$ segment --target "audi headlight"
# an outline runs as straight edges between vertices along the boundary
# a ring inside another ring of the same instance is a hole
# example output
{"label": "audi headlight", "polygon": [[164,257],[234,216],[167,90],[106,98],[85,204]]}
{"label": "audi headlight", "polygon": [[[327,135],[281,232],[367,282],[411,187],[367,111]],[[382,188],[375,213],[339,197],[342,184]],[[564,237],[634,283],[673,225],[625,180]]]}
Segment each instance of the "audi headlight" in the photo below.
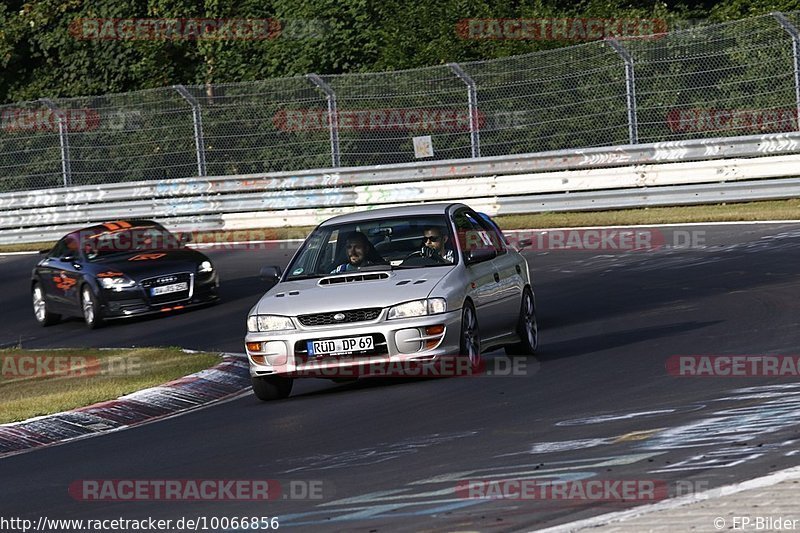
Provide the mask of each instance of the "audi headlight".
{"label": "audi headlight", "polygon": [[198,268],[198,272],[201,273],[208,273],[213,271],[213,266],[211,262],[207,260],[204,261],[199,264]]}
{"label": "audi headlight", "polygon": [[442,298],[432,298],[428,299],[416,300],[404,303],[390,308],[388,314],[388,319],[406,318],[430,315],[446,312],[446,300]]}
{"label": "audi headlight", "polygon": [[120,290],[124,288],[129,288],[135,286],[136,282],[128,277],[123,275],[124,276],[112,277],[106,277],[98,278],[101,285],[104,289]]}
{"label": "audi headlight", "polygon": [[295,328],[290,318],[282,316],[272,315],[250,315],[247,320],[248,332],[264,332],[269,331],[292,330]]}

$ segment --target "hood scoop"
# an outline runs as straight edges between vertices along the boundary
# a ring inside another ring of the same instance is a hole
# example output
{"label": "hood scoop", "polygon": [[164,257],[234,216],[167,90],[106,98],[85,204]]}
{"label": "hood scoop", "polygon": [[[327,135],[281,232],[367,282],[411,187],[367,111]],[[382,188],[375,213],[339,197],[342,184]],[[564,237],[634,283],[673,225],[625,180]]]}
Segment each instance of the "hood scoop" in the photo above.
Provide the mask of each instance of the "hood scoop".
{"label": "hood scoop", "polygon": [[340,275],[331,277],[323,278],[319,281],[319,286],[328,285],[343,284],[357,282],[383,280],[389,278],[389,274],[385,272],[377,272],[375,273],[362,273],[346,275]]}
{"label": "hood scoop", "polygon": [[[413,280],[401,280],[396,284],[397,286],[406,285],[413,282],[411,281]],[[428,281],[427,279],[418,279],[413,281],[414,286],[415,285],[424,283]]]}
{"label": "hood scoop", "polygon": [[[295,290],[288,292],[288,295],[291,296],[295,296],[300,294],[299,291]],[[287,294],[282,292],[274,295],[276,297],[285,297],[286,295]]]}

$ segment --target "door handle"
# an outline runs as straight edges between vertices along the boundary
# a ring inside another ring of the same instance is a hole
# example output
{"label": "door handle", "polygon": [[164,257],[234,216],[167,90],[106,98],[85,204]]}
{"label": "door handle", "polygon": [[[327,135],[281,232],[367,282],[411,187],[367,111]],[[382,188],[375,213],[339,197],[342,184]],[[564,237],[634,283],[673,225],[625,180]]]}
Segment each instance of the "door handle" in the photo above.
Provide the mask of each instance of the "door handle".
{"label": "door handle", "polygon": [[495,272],[494,274],[494,278],[495,282],[499,282],[500,281],[500,277],[498,273]]}

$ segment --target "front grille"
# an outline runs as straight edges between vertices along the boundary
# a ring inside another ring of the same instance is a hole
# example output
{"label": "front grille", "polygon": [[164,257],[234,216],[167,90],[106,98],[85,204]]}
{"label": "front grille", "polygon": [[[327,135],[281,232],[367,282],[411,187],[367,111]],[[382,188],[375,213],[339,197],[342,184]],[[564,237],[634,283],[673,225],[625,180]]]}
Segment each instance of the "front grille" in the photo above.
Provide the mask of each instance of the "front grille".
{"label": "front grille", "polygon": [[[319,326],[357,322],[361,322],[375,320],[380,314],[382,308],[370,308],[366,309],[361,309],[345,311],[325,313],[302,315],[298,316],[298,319],[303,326]],[[342,319],[338,320],[334,317],[337,315],[345,315]]]}
{"label": "front grille", "polygon": [[[193,276],[187,272],[168,274],[142,280],[141,284],[144,288],[151,305],[160,305],[177,302],[191,298],[193,291]],[[187,283],[187,289],[182,291],[168,293],[154,296],[150,293],[152,288],[161,286],[170,285],[176,283]]]}

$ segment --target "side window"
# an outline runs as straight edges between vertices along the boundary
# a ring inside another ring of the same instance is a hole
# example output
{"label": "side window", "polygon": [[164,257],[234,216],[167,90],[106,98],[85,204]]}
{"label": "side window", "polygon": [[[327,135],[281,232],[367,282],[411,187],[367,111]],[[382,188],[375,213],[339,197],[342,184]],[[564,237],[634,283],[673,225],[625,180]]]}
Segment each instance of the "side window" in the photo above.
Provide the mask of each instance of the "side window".
{"label": "side window", "polygon": [[485,228],[489,230],[493,239],[493,243],[498,252],[498,256],[507,252],[506,239],[498,225],[486,215],[482,213],[479,213],[478,222],[482,224]]}
{"label": "side window", "polygon": [[485,248],[494,249],[498,255],[504,252],[505,248],[497,245],[498,238],[493,230],[484,224],[481,218],[473,213],[466,210],[461,210],[456,213],[454,218],[460,246],[465,253],[471,250]]}
{"label": "side window", "polygon": [[66,238],[62,238],[60,241],[59,240],[47,256],[53,258],[59,258],[65,255],[67,249]]}
{"label": "side window", "polygon": [[49,257],[56,258],[60,258],[70,254],[75,255],[79,255],[79,246],[77,238],[73,235],[68,235],[60,240],[49,254]]}
{"label": "side window", "polygon": [[288,273],[291,276],[299,276],[320,273],[324,271],[326,265],[330,259],[332,246],[335,246],[335,239],[332,243],[329,238],[330,234],[323,232],[316,234],[316,238],[308,241],[300,261],[292,266],[292,271]]}

